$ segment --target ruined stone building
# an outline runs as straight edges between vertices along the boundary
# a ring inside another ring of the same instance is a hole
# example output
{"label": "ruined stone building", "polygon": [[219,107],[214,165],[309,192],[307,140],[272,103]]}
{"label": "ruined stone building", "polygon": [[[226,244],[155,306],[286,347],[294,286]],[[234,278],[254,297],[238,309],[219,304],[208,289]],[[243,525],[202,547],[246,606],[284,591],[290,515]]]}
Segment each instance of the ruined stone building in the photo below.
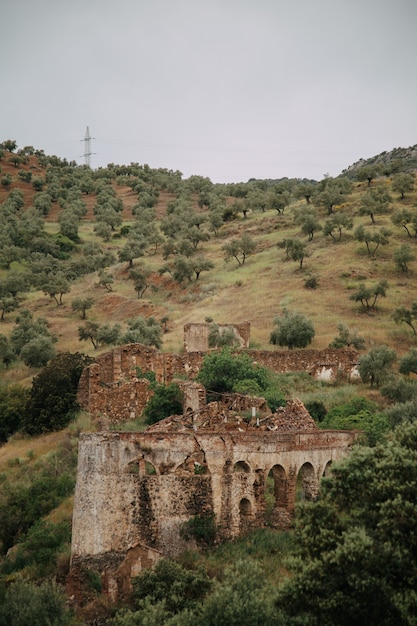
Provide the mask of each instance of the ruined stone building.
{"label": "ruined stone building", "polygon": [[[175,556],[185,549],[196,547],[196,539],[184,533],[187,523],[197,517],[215,521],[215,540],[231,539],[252,528],[268,525],[285,528],[290,525],[297,497],[312,500],[316,498],[321,477],[327,473],[332,463],[341,459],[348,453],[356,434],[349,431],[319,431],[301,401],[292,401],[272,415],[264,400],[231,394],[217,403],[206,404],[205,390],[193,380],[201,364],[202,352],[187,352],[182,355],[163,354],[152,348],[134,344],[120,347],[100,357],[84,371],[80,381],[79,398],[81,405],[92,413],[105,430],[81,434],[72,531],[71,574],[74,581],[84,568],[92,568],[100,574],[105,590],[114,601],[128,592],[131,578],[163,556]],[[149,383],[140,376],[145,371],[153,371],[158,381],[169,382],[180,374],[190,377],[181,383],[184,393],[184,415],[170,417],[140,433],[114,432],[107,429],[110,424],[133,418],[141,413],[150,395]],[[324,352],[299,351],[299,354],[250,352],[258,363],[275,364],[277,371],[289,371],[289,358],[296,370],[305,369],[318,377],[324,369],[336,376],[342,371],[348,379],[353,373],[358,359],[355,351],[329,350]]]}

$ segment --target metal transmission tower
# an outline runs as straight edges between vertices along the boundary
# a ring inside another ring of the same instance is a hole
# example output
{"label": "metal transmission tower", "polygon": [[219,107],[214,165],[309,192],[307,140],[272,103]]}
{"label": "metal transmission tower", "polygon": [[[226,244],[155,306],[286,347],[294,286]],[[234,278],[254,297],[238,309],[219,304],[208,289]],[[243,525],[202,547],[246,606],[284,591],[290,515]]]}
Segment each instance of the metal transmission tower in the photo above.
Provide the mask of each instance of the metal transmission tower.
{"label": "metal transmission tower", "polygon": [[85,165],[89,167],[91,167],[91,158],[90,160],[91,155],[96,154],[92,152],[91,151],[91,140],[96,138],[90,136],[89,128],[87,125],[86,129],[86,133],[85,136],[83,140],[85,144],[84,156],[85,160]]}

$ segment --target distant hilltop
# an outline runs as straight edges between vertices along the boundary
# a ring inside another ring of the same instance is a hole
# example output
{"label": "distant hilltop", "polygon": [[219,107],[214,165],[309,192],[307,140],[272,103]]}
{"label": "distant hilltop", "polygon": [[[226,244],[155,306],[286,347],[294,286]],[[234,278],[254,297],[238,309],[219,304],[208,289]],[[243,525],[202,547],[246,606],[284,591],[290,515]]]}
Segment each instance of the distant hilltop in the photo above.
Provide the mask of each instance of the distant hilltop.
{"label": "distant hilltop", "polygon": [[395,148],[390,151],[385,151],[375,156],[365,159],[361,159],[344,170],[341,175],[351,178],[355,178],[359,170],[366,166],[375,166],[382,174],[389,175],[400,172],[413,172],[417,170],[417,144],[407,148]]}

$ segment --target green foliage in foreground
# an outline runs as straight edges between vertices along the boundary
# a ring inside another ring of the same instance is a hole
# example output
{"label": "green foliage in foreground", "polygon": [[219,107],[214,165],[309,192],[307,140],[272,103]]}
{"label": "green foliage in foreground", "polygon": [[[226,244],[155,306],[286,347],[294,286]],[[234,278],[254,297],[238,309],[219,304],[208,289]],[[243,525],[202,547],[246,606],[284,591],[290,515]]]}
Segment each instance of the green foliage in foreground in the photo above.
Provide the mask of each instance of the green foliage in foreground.
{"label": "green foliage in foreground", "polygon": [[76,623],[67,605],[67,599],[62,588],[53,583],[44,583],[38,586],[25,581],[17,581],[6,588],[0,586],[0,626],[69,626]]}
{"label": "green foliage in foreground", "polygon": [[356,430],[360,430],[364,432],[369,445],[374,445],[384,437],[392,428],[387,416],[379,411],[377,405],[373,402],[363,397],[357,396],[347,403],[336,406],[330,409],[320,423],[320,427],[324,429]]}
{"label": "green foliage in foreground", "polygon": [[76,452],[69,441],[67,446],[59,449],[42,461],[36,462],[26,461],[19,474],[19,480],[0,482],[0,553],[5,554],[16,542],[25,540],[27,534],[33,525],[55,508],[67,497],[73,493],[75,482]]}
{"label": "green foliage in foreground", "polygon": [[306,503],[301,506],[297,515],[295,544],[297,548],[297,556],[292,563],[293,575],[279,591],[275,606],[289,615],[289,623],[306,624],[313,626],[389,625],[406,626],[417,624],[417,534],[414,526],[417,513],[417,423],[398,428],[391,438],[373,448],[358,447],[342,462],[334,466],[331,476],[323,480],[320,498],[316,504]]}

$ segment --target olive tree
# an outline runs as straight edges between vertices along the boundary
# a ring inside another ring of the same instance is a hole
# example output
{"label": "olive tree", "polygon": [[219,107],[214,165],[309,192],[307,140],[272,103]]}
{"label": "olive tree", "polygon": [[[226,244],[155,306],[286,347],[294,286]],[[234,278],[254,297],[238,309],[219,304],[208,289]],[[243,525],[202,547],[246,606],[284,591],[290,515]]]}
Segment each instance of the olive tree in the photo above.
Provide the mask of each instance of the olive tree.
{"label": "olive tree", "polygon": [[300,348],[304,348],[311,343],[315,335],[314,327],[311,321],[305,316],[298,312],[292,312],[284,309],[281,315],[277,315],[274,319],[274,327],[270,335],[270,343],[274,345],[285,346],[289,349]]}
{"label": "olive tree", "polygon": [[358,364],[358,370],[362,380],[365,383],[370,383],[371,387],[374,386],[378,387],[389,378],[392,373],[392,369],[393,365],[397,359],[397,355],[394,350],[385,345],[380,345],[374,347],[366,354],[361,357]]}

